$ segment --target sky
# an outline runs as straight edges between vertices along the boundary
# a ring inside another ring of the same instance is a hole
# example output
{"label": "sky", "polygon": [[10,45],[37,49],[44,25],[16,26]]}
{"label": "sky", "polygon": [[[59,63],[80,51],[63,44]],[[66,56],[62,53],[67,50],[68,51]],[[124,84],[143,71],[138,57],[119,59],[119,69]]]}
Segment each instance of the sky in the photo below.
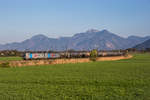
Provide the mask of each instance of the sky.
{"label": "sky", "polygon": [[0,44],[15,42],[19,42],[38,34],[43,34],[49,37],[54,38],[66,36],[71,36],[77,33],[83,32],[89,29],[96,29],[101,30],[106,29],[111,32],[121,36],[126,37],[131,35],[144,36],[150,35],[150,0],[0,0]]}

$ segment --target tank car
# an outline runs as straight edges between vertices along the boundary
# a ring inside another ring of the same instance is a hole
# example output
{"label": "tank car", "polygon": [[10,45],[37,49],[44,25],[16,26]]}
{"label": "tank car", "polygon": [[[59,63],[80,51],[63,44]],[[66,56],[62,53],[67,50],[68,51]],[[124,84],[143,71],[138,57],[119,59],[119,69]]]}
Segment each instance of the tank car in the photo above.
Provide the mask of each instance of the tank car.
{"label": "tank car", "polygon": [[119,52],[115,51],[117,52],[111,51],[107,51],[103,52],[98,52],[98,56],[100,57],[103,56],[101,57],[110,56],[119,56],[124,55],[124,52]]}

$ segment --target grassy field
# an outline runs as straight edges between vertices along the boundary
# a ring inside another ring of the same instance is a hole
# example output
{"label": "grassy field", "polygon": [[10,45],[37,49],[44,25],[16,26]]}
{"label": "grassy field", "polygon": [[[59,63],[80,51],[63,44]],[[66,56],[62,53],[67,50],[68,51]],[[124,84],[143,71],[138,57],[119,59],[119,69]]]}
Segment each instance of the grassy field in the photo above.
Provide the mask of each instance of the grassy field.
{"label": "grassy field", "polygon": [[136,54],[132,59],[116,61],[93,62],[92,63],[70,64],[55,65],[43,66],[37,66],[17,68],[0,68],[0,100],[150,100],[150,54]]}
{"label": "grassy field", "polygon": [[20,57],[0,57],[0,61],[7,61],[18,60],[22,60],[22,58]]}

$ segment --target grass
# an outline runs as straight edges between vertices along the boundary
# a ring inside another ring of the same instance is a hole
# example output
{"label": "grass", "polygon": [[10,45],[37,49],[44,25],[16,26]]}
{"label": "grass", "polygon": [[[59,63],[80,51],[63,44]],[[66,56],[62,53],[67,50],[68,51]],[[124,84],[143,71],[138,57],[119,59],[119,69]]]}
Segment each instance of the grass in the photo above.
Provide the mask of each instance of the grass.
{"label": "grass", "polygon": [[94,62],[90,63],[70,64],[55,65],[43,66],[37,66],[17,68],[0,68],[0,100],[150,100],[150,54],[135,54],[134,58],[125,60],[115,61]]}
{"label": "grass", "polygon": [[22,60],[22,58],[20,57],[0,57],[0,61],[7,61],[18,60]]}

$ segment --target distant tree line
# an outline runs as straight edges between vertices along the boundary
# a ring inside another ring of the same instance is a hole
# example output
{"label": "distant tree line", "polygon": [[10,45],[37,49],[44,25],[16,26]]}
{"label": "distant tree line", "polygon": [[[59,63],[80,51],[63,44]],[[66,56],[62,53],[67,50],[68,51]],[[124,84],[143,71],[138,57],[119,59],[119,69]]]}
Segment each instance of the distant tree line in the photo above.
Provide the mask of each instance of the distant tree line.
{"label": "distant tree line", "polygon": [[134,48],[130,48],[126,49],[128,52],[132,52],[143,53],[150,52],[150,48],[142,49],[139,50]]}
{"label": "distant tree line", "polygon": [[[24,56],[22,55],[26,52],[36,52],[34,51],[24,51],[10,50],[1,50],[0,53],[0,57],[14,56]],[[112,51],[116,52],[114,51],[118,52],[116,51],[121,52],[135,53],[137,53],[135,52],[140,53],[150,52],[150,48],[147,48],[142,50],[138,50],[134,48],[129,48],[125,50],[110,50],[108,51]],[[77,53],[82,52],[91,52],[89,51],[78,51],[71,49],[72,50],[60,51],[35,51],[38,52],[66,52],[64,53],[73,52],[79,52]],[[97,52],[104,52],[109,50],[100,50]],[[95,52],[94,50],[93,52]]]}
{"label": "distant tree line", "polygon": [[22,56],[23,52],[15,50],[4,50],[0,51],[0,57],[4,57],[13,56]]}

